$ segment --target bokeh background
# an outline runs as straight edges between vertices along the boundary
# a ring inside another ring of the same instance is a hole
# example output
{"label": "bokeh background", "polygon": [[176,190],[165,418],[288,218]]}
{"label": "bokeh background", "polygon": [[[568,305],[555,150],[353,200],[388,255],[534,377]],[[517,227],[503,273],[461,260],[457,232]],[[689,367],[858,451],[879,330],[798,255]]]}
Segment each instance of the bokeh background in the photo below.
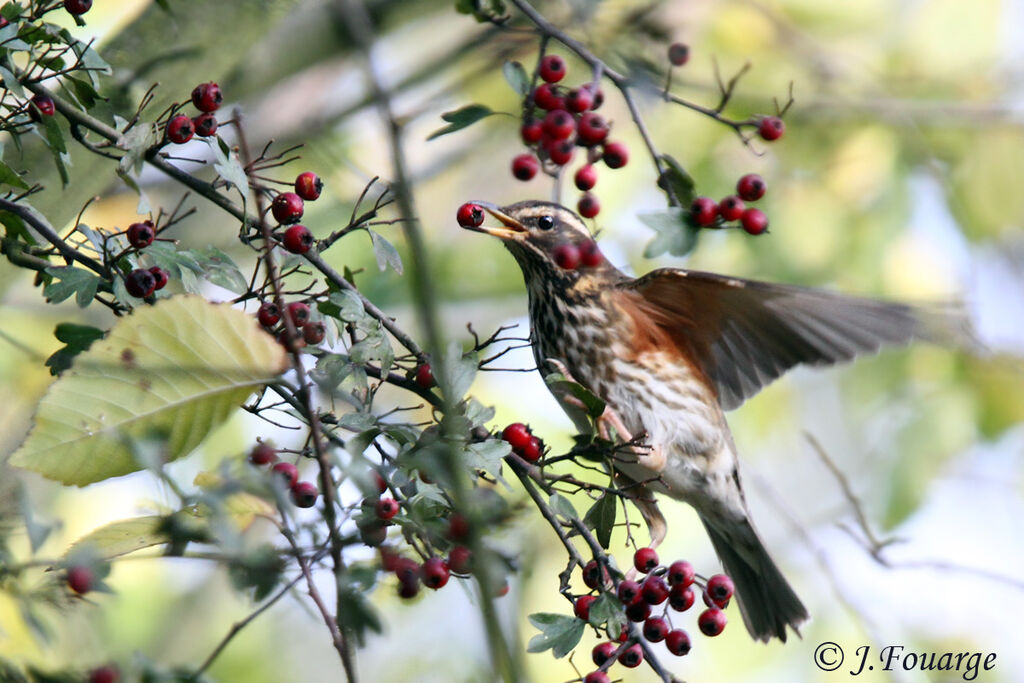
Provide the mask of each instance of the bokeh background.
{"label": "bokeh background", "polygon": [[[723,197],[744,172],[764,175],[772,233],[756,239],[734,231],[704,235],[690,258],[642,258],[651,233],[636,217],[665,205],[623,103],[608,87],[605,111],[635,154],[627,167],[598,180],[600,245],[614,262],[637,275],[659,266],[681,266],[905,300],[965,300],[986,350],[981,356],[917,345],[828,371],[795,371],[729,416],[745,466],[747,494],[765,540],[815,617],[799,641],[751,644],[733,607],[733,626],[713,642],[700,637],[688,658],[662,658],[681,679],[700,681],[833,681],[848,678],[849,663],[836,673],[820,672],[811,661],[817,644],[834,640],[854,662],[857,646],[904,645],[907,652],[996,652],[996,666],[979,681],[1024,681],[1019,622],[1024,608],[1024,460],[1024,238],[1024,3],[1011,0],[683,1],[538,3],[539,9],[616,67],[663,66],[665,45],[676,39],[692,45],[692,60],[674,79],[677,94],[714,104],[713,58],[726,76],[751,61],[730,111],[774,113],[772,100],[795,92],[784,139],[755,153],[719,124],[645,94],[638,99],[657,145],[691,170],[700,193]],[[388,146],[358,57],[334,1],[170,0],[171,15],[146,0],[97,1],[79,35],[95,35],[114,72],[107,91],[114,107],[135,101],[155,80],[160,82],[154,113],[207,79],[220,81],[230,106],[241,108],[254,141],[302,142],[304,159],[281,173],[312,169],[328,182],[324,199],[307,206],[307,225],[322,237],[346,222],[360,189],[374,176],[390,177]],[[465,323],[486,334],[502,324],[526,325],[526,299],[518,268],[497,243],[456,228],[453,211],[469,198],[506,202],[551,195],[550,181],[511,179],[509,161],[521,151],[516,117],[495,116],[458,133],[427,142],[443,112],[474,102],[517,114],[517,99],[500,74],[505,58],[533,64],[538,41],[532,34],[480,25],[442,0],[370,2],[379,34],[373,55],[403,123],[416,200],[448,335],[466,341]],[[118,561],[110,580],[117,593],[67,612],[42,612],[53,639],[36,639],[12,601],[0,594],[0,656],[25,662],[90,666],[110,658],[129,663],[135,652],[167,664],[196,664],[251,606],[214,567],[179,559]],[[478,613],[468,593],[454,586],[406,605],[385,584],[373,598],[386,615],[386,635],[371,639],[358,661],[365,681],[492,681]],[[27,350],[0,339],[0,455],[12,452],[28,429],[32,410],[51,379],[39,361],[59,346],[51,332],[59,320],[110,326],[104,310],[44,305],[30,274],[0,263],[0,327]],[[321,623],[301,600],[285,599],[235,639],[210,672],[216,681],[339,680],[341,670]],[[57,557],[72,540],[106,522],[158,508],[169,495],[145,473],[72,491],[6,468],[0,471],[7,503],[13,483],[24,484],[39,518],[61,523],[40,554]],[[507,624],[523,643],[533,634],[526,613],[569,610],[556,591],[565,556],[539,518],[526,514],[498,542],[521,555],[523,570],[501,606]],[[134,222],[137,197],[111,181],[106,162],[78,154],[65,191],[56,182],[33,203],[57,225],[68,226],[87,199],[98,194],[83,220],[111,230]],[[498,410],[496,425],[527,420],[555,449],[569,447],[572,429],[534,372],[479,375],[472,393]],[[357,235],[329,252],[329,262],[367,270],[358,281],[365,293],[411,329],[417,329],[407,277],[377,272],[370,241]],[[288,439],[241,415],[171,471],[184,484],[225,457],[239,457],[259,434]],[[672,525],[662,559],[685,558],[710,571],[715,558],[695,516],[685,505],[664,504]],[[201,212],[176,229],[183,243],[218,246],[248,263],[231,218],[196,200]],[[873,560],[853,506],[811,441],[842,471],[872,531],[879,539],[897,539]],[[569,681],[576,675],[569,663],[544,653],[526,658],[533,681]],[[153,204],[173,205],[182,191],[147,171],[143,188]],[[961,680],[955,673],[881,672],[878,666],[856,680]],[[570,84],[590,79],[586,67],[570,58]],[[532,367],[528,351],[509,354],[506,367]],[[587,672],[592,635],[580,646],[576,664]],[[650,671],[616,669],[628,681],[651,680]],[[622,563],[631,555],[617,533],[612,546]],[[382,229],[406,254],[398,228]],[[197,144],[182,155],[202,157],[205,147]],[[14,536],[14,549],[26,552],[27,540]]]}

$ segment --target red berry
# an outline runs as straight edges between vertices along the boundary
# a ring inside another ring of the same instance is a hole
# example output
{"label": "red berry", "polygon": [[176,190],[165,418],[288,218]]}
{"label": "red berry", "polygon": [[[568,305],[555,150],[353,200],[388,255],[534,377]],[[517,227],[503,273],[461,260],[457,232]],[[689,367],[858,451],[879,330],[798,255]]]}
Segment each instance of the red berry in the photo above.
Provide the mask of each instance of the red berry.
{"label": "red berry", "polygon": [[300,328],[310,321],[310,310],[308,305],[302,302],[292,302],[286,306],[285,314],[296,328]]}
{"label": "red berry", "polygon": [[558,266],[565,270],[575,270],[581,264],[581,255],[577,246],[567,243],[556,246],[552,253],[553,259]]}
{"label": "red berry", "polygon": [[565,62],[563,58],[557,55],[546,55],[541,61],[539,69],[539,74],[542,79],[548,83],[556,83],[563,79],[567,70]]}
{"label": "red berry", "polygon": [[94,586],[94,576],[92,570],[87,567],[81,566],[72,566],[67,571],[66,580],[69,588],[76,593],[83,594],[90,592]]}
{"label": "red berry", "polygon": [[311,482],[301,481],[293,485],[290,490],[292,501],[297,507],[304,508],[309,508],[314,506],[318,498],[319,494],[317,486]]}
{"label": "red berry", "polygon": [[737,193],[744,201],[755,201],[761,198],[765,194],[766,188],[766,184],[760,175],[751,173],[745,175],[740,178],[737,184]]}
{"label": "red berry", "polygon": [[537,107],[546,110],[562,109],[564,104],[563,98],[558,96],[554,86],[547,83],[537,86],[533,92],[533,100]]}
{"label": "red berry", "polygon": [[387,535],[387,524],[377,521],[370,522],[365,520],[357,526],[361,542],[370,547],[375,547],[379,546],[385,542]]}
{"label": "red berry", "polygon": [[785,131],[785,125],[781,118],[774,116],[770,116],[762,119],[759,125],[758,131],[761,138],[767,141],[773,141],[781,138]]}
{"label": "red berry", "polygon": [[670,45],[668,49],[668,57],[671,64],[675,66],[682,66],[688,62],[690,54],[689,46],[685,44],[676,42]]}
{"label": "red berry", "polygon": [[8,19],[0,14],[0,28],[2,28],[6,27],[10,23]]}
{"label": "red berry", "polygon": [[604,103],[604,95],[601,89],[593,83],[588,83],[581,86],[581,89],[587,89],[593,96],[593,102],[590,108],[593,111],[598,109]]}
{"label": "red berry", "polygon": [[91,9],[93,2],[92,0],[64,0],[64,7],[71,15],[78,16],[87,12]]}
{"label": "red berry", "polygon": [[156,236],[154,225],[151,221],[147,221],[132,223],[127,230],[127,238],[131,246],[136,249],[141,249],[150,245]]}
{"label": "red berry", "polygon": [[692,221],[698,226],[705,227],[713,224],[718,214],[718,206],[713,200],[707,197],[697,197],[693,202],[690,209]]}
{"label": "red berry", "polygon": [[398,568],[403,558],[391,548],[383,546],[379,548],[379,553],[381,560],[381,569],[388,572],[393,572]]}
{"label": "red berry", "polygon": [[574,119],[570,113],[562,109],[556,109],[548,112],[543,121],[543,129],[552,139],[561,140],[571,137],[576,127]]}
{"label": "red berry", "polygon": [[577,599],[574,604],[574,615],[585,621],[589,621],[589,613],[591,605],[595,602],[597,598],[591,595],[585,595],[578,598]]}
{"label": "red berry", "polygon": [[280,319],[280,310],[275,303],[269,301],[261,304],[257,312],[257,321],[263,326],[268,328],[272,327],[278,323]]}
{"label": "red berry", "polygon": [[728,607],[730,601],[729,599],[719,600],[715,600],[708,592],[706,588],[702,593],[702,599],[705,605],[710,608],[715,607],[722,609]]}
{"label": "red berry", "polygon": [[322,181],[315,173],[307,171],[298,175],[295,181],[294,186],[295,193],[299,195],[304,201],[313,201],[319,198],[324,186]]}
{"label": "red berry", "polygon": [[203,113],[193,119],[195,134],[201,137],[210,137],[216,134],[218,126],[218,122],[215,115],[211,113]]}
{"label": "red berry", "polygon": [[645,574],[656,568],[659,564],[659,558],[657,552],[652,548],[648,547],[644,547],[637,550],[634,555],[633,564],[638,571]]}
{"label": "red berry", "polygon": [[156,287],[156,279],[150,271],[145,269],[134,269],[126,276],[124,281],[126,290],[131,296],[139,298],[144,298],[152,294]]}
{"label": "red berry", "polygon": [[449,551],[448,564],[451,571],[457,574],[470,574],[472,566],[472,553],[470,549],[464,546],[456,546]]}
{"label": "red berry", "polygon": [[745,208],[744,202],[733,194],[722,199],[718,205],[718,212],[724,221],[734,221],[740,218]]}
{"label": "red berry", "polygon": [[153,275],[155,280],[154,291],[157,291],[163,289],[169,281],[169,273],[158,266],[149,267],[149,272]]}
{"label": "red berry", "polygon": [[484,217],[484,211],[480,206],[471,203],[467,203],[462,205],[458,208],[456,216],[458,224],[463,227],[478,227],[483,223]]}
{"label": "red berry", "polygon": [[727,618],[724,612],[715,606],[702,612],[698,618],[698,627],[705,636],[713,637],[722,633],[727,623]]}
{"label": "red berry", "polygon": [[272,473],[282,478],[289,489],[295,486],[298,480],[299,473],[297,468],[294,464],[286,462],[277,462],[271,469]]}
{"label": "red berry", "polygon": [[30,101],[29,113],[32,119],[36,121],[40,121],[42,116],[54,116],[56,111],[54,100],[49,95],[43,94],[36,94]]}
{"label": "red berry", "polygon": [[644,658],[642,648],[639,643],[636,643],[629,647],[620,654],[618,658],[619,663],[628,668],[636,668],[642,663]]}
{"label": "red berry", "polygon": [[676,656],[683,656],[689,653],[691,646],[690,638],[684,630],[676,629],[669,632],[665,639],[666,647],[670,653]]}
{"label": "red berry", "polygon": [[573,112],[580,113],[589,110],[593,104],[594,97],[589,89],[580,87],[569,91],[565,98],[565,103],[568,109]]}
{"label": "red berry", "polygon": [[602,143],[607,137],[609,130],[608,124],[602,116],[591,112],[587,112],[582,115],[577,124],[577,137],[578,143],[584,146],[592,146]]}
{"label": "red berry", "polygon": [[640,584],[632,580],[625,580],[619,583],[617,590],[617,596],[622,603],[627,606],[634,603],[640,595]]}
{"label": "red berry", "polygon": [[298,222],[304,214],[304,203],[301,197],[292,192],[284,192],[277,195],[274,199],[271,206],[271,210],[275,220],[282,224],[293,224]]}
{"label": "red berry", "polygon": [[590,560],[582,569],[582,576],[584,584],[589,588],[594,589],[605,586],[610,580],[610,576],[607,570],[596,560]]}
{"label": "red berry", "polygon": [[613,142],[605,145],[603,151],[603,159],[605,163],[609,168],[616,169],[623,167],[627,164],[629,156],[627,146],[620,142]]}
{"label": "red berry", "polygon": [[117,683],[120,679],[120,671],[114,664],[109,664],[97,668],[91,671],[88,679],[88,683]]}
{"label": "red berry", "polygon": [[733,581],[729,576],[722,574],[716,574],[709,578],[706,585],[706,590],[712,600],[716,603],[727,601],[733,596],[735,590]]}
{"label": "red berry", "polygon": [[382,498],[375,503],[375,511],[378,518],[385,521],[390,520],[398,514],[400,508],[399,503],[393,499],[389,498]]}
{"label": "red berry", "polygon": [[293,225],[286,230],[283,236],[282,243],[286,250],[292,253],[301,254],[308,252],[313,247],[315,240],[311,232],[304,225]]}
{"label": "red berry", "polygon": [[604,260],[603,254],[594,240],[588,240],[580,245],[579,249],[581,254],[582,265],[588,267],[594,267],[600,265]]}
{"label": "red berry", "polygon": [[600,211],[600,203],[596,196],[588,192],[582,195],[579,200],[577,205],[578,213],[585,218],[594,218]]}
{"label": "red berry", "polygon": [[261,442],[255,445],[248,457],[249,461],[254,465],[261,466],[275,462],[277,459],[277,451],[267,443]]}
{"label": "red berry", "polygon": [[672,609],[681,612],[688,610],[694,604],[695,598],[694,592],[689,586],[681,584],[674,584],[670,590],[669,597],[669,604]]}
{"label": "red berry", "polygon": [[518,454],[525,460],[529,462],[535,462],[539,460],[543,454],[543,445],[539,437],[531,436],[529,441],[525,447]]}
{"label": "red berry", "polygon": [[670,630],[667,620],[661,617],[651,617],[644,623],[642,631],[645,638],[651,642],[659,642],[665,639]]}
{"label": "red berry", "polygon": [[447,536],[452,540],[458,541],[463,540],[469,535],[469,521],[461,514],[456,512],[451,514],[448,521],[448,529]]}
{"label": "red berry", "polygon": [[436,590],[446,585],[450,577],[450,572],[447,561],[440,557],[434,556],[426,560],[423,564],[421,570],[424,584],[430,588]]}
{"label": "red berry", "polygon": [[592,661],[599,667],[604,665],[613,655],[618,648],[617,644],[613,642],[602,642],[593,648],[592,653]]}
{"label": "red berry", "polygon": [[652,610],[650,604],[642,600],[639,600],[626,607],[625,614],[630,621],[637,622],[642,622],[650,617]]}
{"label": "red berry", "polygon": [[668,598],[669,592],[668,584],[659,576],[655,575],[649,575],[641,585],[641,595],[644,601],[652,605],[660,604]]}
{"label": "red berry", "polygon": [[597,179],[597,175],[596,170],[593,165],[589,164],[579,167],[574,176],[574,180],[576,187],[580,190],[585,192],[591,189],[595,186]]}
{"label": "red berry", "polygon": [[418,579],[413,580],[401,581],[400,580],[398,594],[402,599],[410,599],[418,595],[420,586]]}
{"label": "red berry", "polygon": [[528,153],[523,153],[514,158],[512,164],[512,173],[514,177],[522,181],[527,181],[533,178],[539,170],[540,164],[536,157],[532,154]]}
{"label": "red berry", "polygon": [[212,112],[217,110],[220,106],[223,100],[222,92],[218,84],[214,82],[208,82],[196,86],[191,93],[191,98],[193,103],[196,108],[203,112]]}
{"label": "red berry", "polygon": [[383,476],[376,470],[372,470],[372,475],[377,491],[379,495],[383,494],[388,488],[387,482]]}
{"label": "red berry", "polygon": [[176,115],[170,119],[167,125],[166,132],[167,139],[173,143],[178,144],[182,144],[189,141],[193,136],[195,132],[195,128],[192,119],[184,115]]}
{"label": "red berry", "polygon": [[309,345],[317,345],[324,341],[326,333],[326,326],[324,322],[320,321],[308,323],[302,327],[302,332],[303,340]]}
{"label": "red berry", "polygon": [[673,586],[681,584],[684,588],[692,584],[695,576],[695,571],[692,565],[686,561],[681,560],[673,562],[669,567],[667,574],[668,582]]}
{"label": "red berry", "polygon": [[429,389],[435,385],[435,380],[432,374],[432,370],[429,363],[423,363],[416,368],[415,379],[416,384],[425,389]]}
{"label": "red berry", "polygon": [[741,225],[746,232],[752,235],[759,235],[765,232],[768,226],[768,218],[762,211],[756,208],[748,208],[741,214]]}
{"label": "red berry", "polygon": [[541,139],[543,132],[543,124],[539,121],[533,119],[529,119],[522,126],[520,130],[521,137],[524,143],[528,145],[536,143]]}
{"label": "red berry", "polygon": [[552,142],[552,144],[545,149],[548,153],[548,157],[555,165],[563,166],[567,164],[572,160],[575,149],[575,145],[569,140],[558,140]]}
{"label": "red berry", "polygon": [[595,672],[588,673],[583,680],[583,683],[610,683],[611,680],[607,673],[600,671],[593,671]]}
{"label": "red berry", "polygon": [[524,449],[529,443],[532,435],[529,429],[525,424],[516,422],[509,425],[502,431],[502,439],[509,443],[513,449],[518,452]]}

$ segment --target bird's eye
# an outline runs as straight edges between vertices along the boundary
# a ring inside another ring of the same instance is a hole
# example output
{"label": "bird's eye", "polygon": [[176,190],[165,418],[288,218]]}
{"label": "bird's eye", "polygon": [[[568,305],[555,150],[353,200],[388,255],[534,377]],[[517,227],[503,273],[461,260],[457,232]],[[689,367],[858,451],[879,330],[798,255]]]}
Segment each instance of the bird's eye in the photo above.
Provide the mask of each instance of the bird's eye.
{"label": "bird's eye", "polygon": [[550,230],[554,227],[554,220],[552,216],[548,215],[543,215],[537,219],[537,224],[540,229],[545,231]]}

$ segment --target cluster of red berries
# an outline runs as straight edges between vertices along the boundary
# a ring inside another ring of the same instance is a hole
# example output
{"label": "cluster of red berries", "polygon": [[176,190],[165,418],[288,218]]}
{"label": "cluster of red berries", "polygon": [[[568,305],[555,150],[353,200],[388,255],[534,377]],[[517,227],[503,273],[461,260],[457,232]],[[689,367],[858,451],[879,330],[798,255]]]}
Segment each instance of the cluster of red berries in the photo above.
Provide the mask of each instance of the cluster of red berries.
{"label": "cluster of red berries", "polygon": [[[324,341],[326,333],[326,325],[321,321],[311,319],[311,311],[309,305],[303,302],[291,302],[285,307],[283,315],[288,317],[296,329],[301,334],[301,338],[293,341],[298,345],[317,345]],[[261,326],[270,332],[276,331],[278,341],[285,345],[287,328],[282,322],[282,311],[275,302],[267,301],[262,303],[257,312],[257,319]]]}
{"label": "cluster of red berries", "polygon": [[314,506],[319,496],[318,488],[314,483],[306,481],[299,481],[298,469],[294,464],[286,462],[279,462],[277,450],[268,444],[260,441],[252,450],[248,457],[249,462],[257,466],[271,465],[271,472],[275,475],[281,477],[288,489],[293,503],[298,507],[309,508]]}
{"label": "cluster of red berries", "polygon": [[[126,291],[132,296],[139,298],[144,298],[165,287],[169,280],[169,273],[158,266],[153,266],[147,269],[143,268],[134,269],[126,275],[124,280]],[[132,223],[126,231],[126,236],[131,247],[136,250],[140,250],[152,244],[156,236],[156,229],[151,219],[139,222]]]}
{"label": "cluster of red berries", "polygon": [[542,440],[532,434],[531,430],[526,424],[516,422],[509,425],[502,431],[502,439],[511,445],[513,452],[529,462],[536,462],[543,456],[545,448]]}
{"label": "cluster of red berries", "polygon": [[597,183],[597,174],[594,164],[602,159],[609,168],[616,169],[625,166],[629,156],[628,149],[622,142],[607,142],[610,125],[603,117],[595,112],[603,103],[604,95],[596,83],[587,83],[571,89],[557,85],[567,74],[567,66],[564,59],[557,55],[547,55],[540,62],[538,74],[544,82],[528,94],[525,118],[520,130],[522,140],[533,151],[516,156],[512,163],[512,173],[517,179],[525,181],[532,179],[545,163],[547,173],[554,175],[572,161],[577,146],[586,149],[586,164],[579,168],[574,175],[575,186],[584,193],[578,201],[577,208],[581,216],[591,219],[600,212],[600,202],[590,191]]}
{"label": "cluster of red berries", "polygon": [[216,134],[218,122],[214,113],[220,107],[223,100],[223,96],[219,84],[212,82],[198,84],[191,93],[191,100],[193,104],[200,112],[196,117],[192,118],[184,114],[177,114],[171,117],[166,126],[166,136],[169,141],[176,144],[183,144],[191,139],[195,135],[202,137],[210,137]]}
{"label": "cluster of red berries", "polygon": [[745,202],[755,202],[765,195],[766,187],[764,180],[758,174],[748,174],[741,177],[737,183],[735,195],[729,195],[717,202],[710,198],[703,196],[695,198],[690,207],[690,219],[696,227],[718,228],[725,227],[725,224],[738,221],[743,230],[752,235],[759,235],[767,231],[768,217],[759,209],[745,206]]}
{"label": "cluster of red berries", "polygon": [[294,192],[284,192],[277,195],[272,202],[270,210],[276,221],[283,226],[289,226],[279,238],[286,251],[297,254],[304,254],[313,247],[315,240],[309,229],[298,223],[304,213],[304,202],[317,200],[322,192],[323,182],[315,173],[307,171],[297,175],[294,184]]}
{"label": "cluster of red berries", "polygon": [[[651,643],[664,642],[669,652],[677,656],[687,655],[691,648],[691,639],[685,630],[672,627],[668,608],[680,613],[688,610],[695,602],[694,585],[701,586],[693,567],[689,562],[678,560],[666,567],[661,565],[655,549],[645,547],[636,551],[632,562],[637,571],[647,576],[641,581],[623,580],[618,585],[616,594],[625,608],[626,617],[631,621],[644,623],[641,630],[644,638]],[[707,607],[698,617],[697,626],[703,634],[712,638],[723,632],[727,622],[724,612],[734,592],[733,581],[723,573],[708,578],[703,587],[703,599]],[[614,655],[617,661],[628,668],[639,666],[643,661],[643,650],[639,643],[626,644],[629,637],[624,629],[618,640],[601,643],[592,650],[593,662],[603,668]],[[591,589],[603,588],[610,583],[609,573],[595,559],[583,568],[583,582]],[[597,598],[591,594],[580,596],[575,602],[574,611],[577,617],[587,621],[590,607]],[[661,615],[652,615],[653,608],[665,604]],[[588,678],[584,681],[604,681],[608,678]]]}

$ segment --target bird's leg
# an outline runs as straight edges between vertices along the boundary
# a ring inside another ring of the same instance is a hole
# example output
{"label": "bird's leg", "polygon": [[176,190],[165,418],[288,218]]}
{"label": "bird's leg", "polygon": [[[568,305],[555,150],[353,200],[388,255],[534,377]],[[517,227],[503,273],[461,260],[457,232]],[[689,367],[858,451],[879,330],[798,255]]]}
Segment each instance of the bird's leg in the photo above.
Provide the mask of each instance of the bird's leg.
{"label": "bird's leg", "polygon": [[[657,504],[655,497],[647,486],[634,482],[626,476],[619,474],[617,480],[624,483],[630,490],[631,498],[647,525],[650,536],[649,547],[653,549],[657,548],[665,538],[667,533],[667,523]],[[626,576],[627,580],[636,580],[637,571],[635,567],[627,572]]]}

